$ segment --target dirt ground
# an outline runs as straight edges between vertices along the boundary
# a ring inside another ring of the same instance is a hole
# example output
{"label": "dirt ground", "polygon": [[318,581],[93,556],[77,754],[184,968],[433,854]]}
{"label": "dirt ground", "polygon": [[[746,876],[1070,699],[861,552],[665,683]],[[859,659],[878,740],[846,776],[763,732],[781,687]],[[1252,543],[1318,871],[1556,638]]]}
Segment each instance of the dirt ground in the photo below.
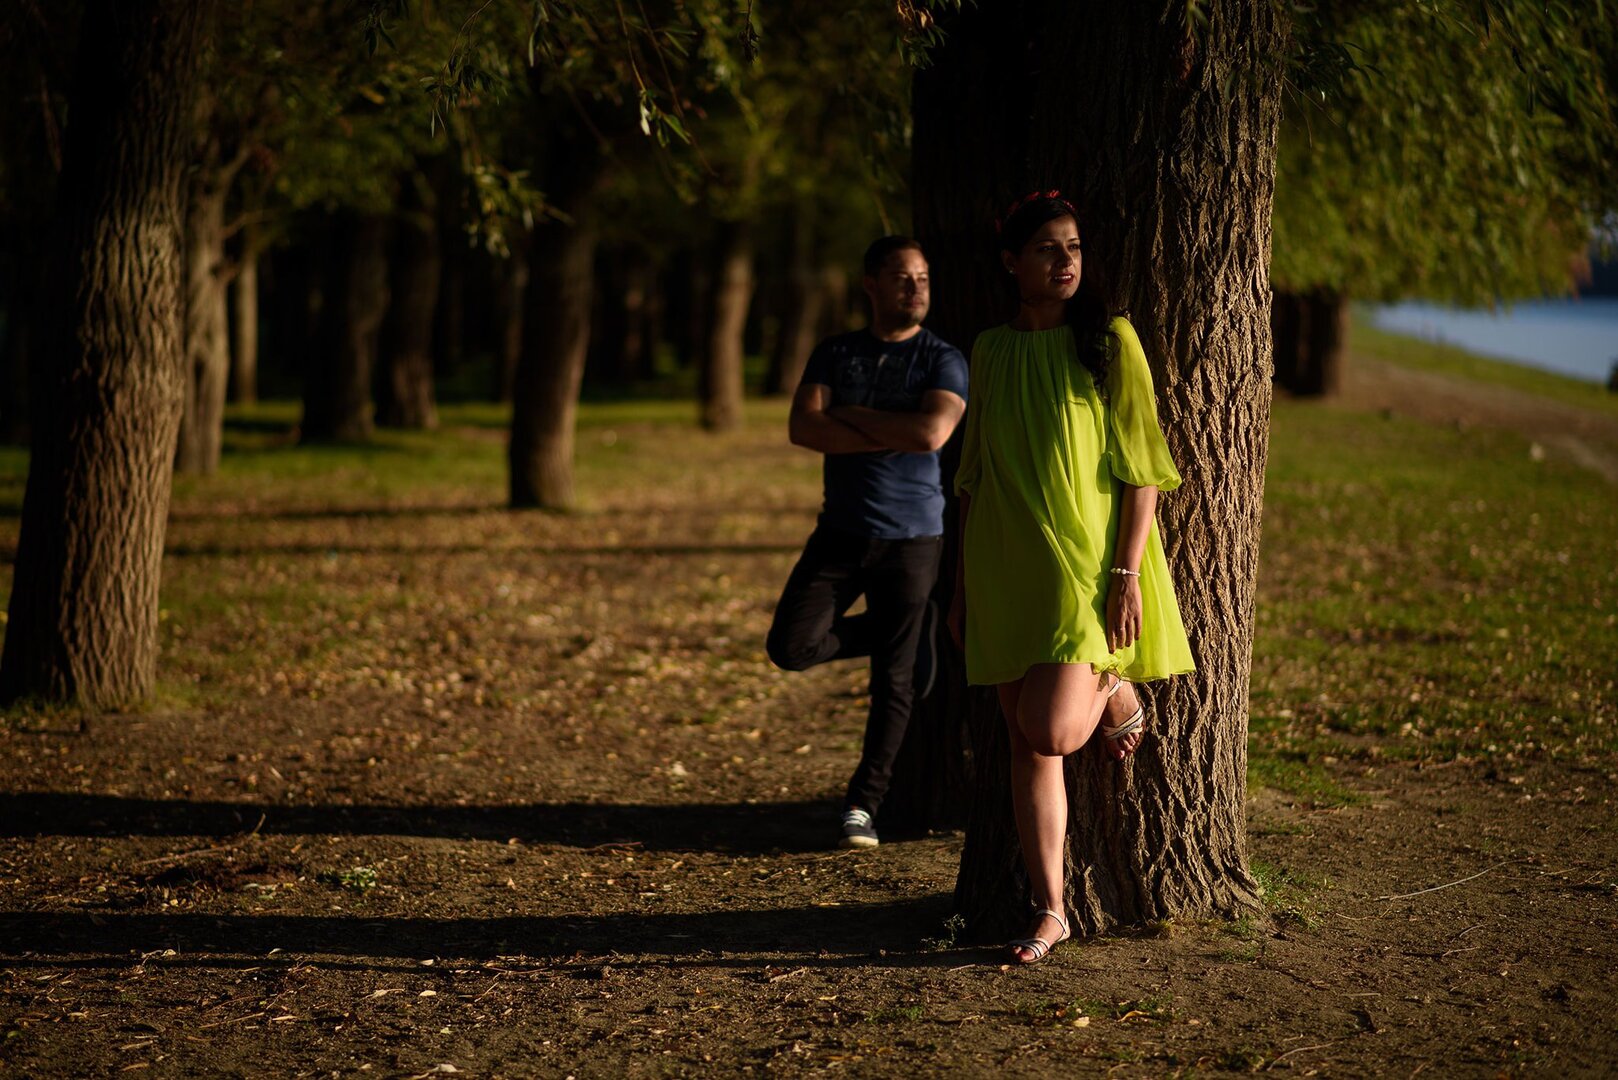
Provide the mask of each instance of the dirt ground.
{"label": "dirt ground", "polygon": [[[1296,1075],[1603,1076],[1618,1070],[1618,840],[1613,827],[1618,764],[1338,764],[1331,778],[1355,797],[1326,806],[1266,789],[1250,793],[1250,853],[1269,881],[1270,912],[1238,922],[1175,923],[1063,946],[1043,965],[1008,971],[999,952],[956,944],[946,923],[961,837],[943,834],[854,853],[833,849],[839,794],[854,763],[865,704],[859,670],[845,664],[790,677],[769,669],[761,647],[774,596],[813,520],[813,461],[753,430],[702,450],[662,484],[565,518],[507,514],[490,504],[334,506],[215,501],[176,509],[167,571],[180,615],[164,620],[168,698],[143,713],[77,721],[39,715],[0,722],[0,1073],[13,1076],[484,1075],[488,1076],[881,1075],[1185,1075],[1278,1070]],[[620,446],[652,436],[624,426]]]}

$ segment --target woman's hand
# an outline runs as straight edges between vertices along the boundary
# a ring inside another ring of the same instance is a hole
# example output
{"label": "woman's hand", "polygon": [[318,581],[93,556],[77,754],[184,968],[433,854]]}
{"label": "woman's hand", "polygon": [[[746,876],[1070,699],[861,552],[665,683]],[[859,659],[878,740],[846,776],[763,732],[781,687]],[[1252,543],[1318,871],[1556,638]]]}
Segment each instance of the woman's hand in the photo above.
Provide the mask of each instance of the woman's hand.
{"label": "woman's hand", "polygon": [[1135,575],[1113,575],[1107,602],[1106,632],[1109,649],[1115,652],[1133,645],[1138,639],[1141,632],[1143,607],[1139,579]]}
{"label": "woman's hand", "polygon": [[951,602],[946,618],[946,623],[950,637],[957,649],[964,653],[964,603],[960,590],[957,590]]}

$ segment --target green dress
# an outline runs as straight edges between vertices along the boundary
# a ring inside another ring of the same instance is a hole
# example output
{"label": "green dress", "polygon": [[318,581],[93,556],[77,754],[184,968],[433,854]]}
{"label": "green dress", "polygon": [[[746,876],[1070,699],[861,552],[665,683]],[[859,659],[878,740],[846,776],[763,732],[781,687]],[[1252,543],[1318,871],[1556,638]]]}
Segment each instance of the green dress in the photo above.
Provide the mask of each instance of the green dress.
{"label": "green dress", "polygon": [[1085,663],[1137,682],[1192,671],[1194,666],[1156,525],[1152,524],[1139,573],[1143,607],[1141,638],[1118,653],[1108,650],[1104,623],[1123,484],[1172,490],[1181,482],[1159,426],[1151,374],[1137,335],[1126,318],[1112,320],[1106,402],[1079,358],[1070,328],[1025,332],[1003,326],[980,334],[972,349],[967,422],[955,488],[972,496],[965,533],[966,655],[968,683],[980,685],[1017,681],[1035,663]]}

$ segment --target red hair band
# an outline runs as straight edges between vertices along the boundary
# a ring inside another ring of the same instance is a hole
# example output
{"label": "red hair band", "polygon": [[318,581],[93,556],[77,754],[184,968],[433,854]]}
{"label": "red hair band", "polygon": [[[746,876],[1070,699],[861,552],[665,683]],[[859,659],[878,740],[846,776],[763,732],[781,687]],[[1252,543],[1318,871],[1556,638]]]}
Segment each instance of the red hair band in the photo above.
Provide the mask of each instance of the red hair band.
{"label": "red hair band", "polygon": [[1071,203],[1061,193],[1059,189],[1053,189],[1046,191],[1033,191],[1012,202],[1006,209],[1003,214],[995,218],[995,226],[997,234],[1003,231],[1004,224],[1014,213],[1025,205],[1037,199],[1052,199],[1058,201],[1071,213],[1076,217],[1076,211]]}

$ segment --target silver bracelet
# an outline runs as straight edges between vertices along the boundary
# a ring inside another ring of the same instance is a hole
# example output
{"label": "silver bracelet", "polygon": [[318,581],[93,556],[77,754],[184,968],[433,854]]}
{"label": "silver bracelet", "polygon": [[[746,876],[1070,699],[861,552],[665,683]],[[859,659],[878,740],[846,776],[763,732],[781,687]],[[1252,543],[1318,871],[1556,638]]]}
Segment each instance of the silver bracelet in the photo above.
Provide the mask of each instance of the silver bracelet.
{"label": "silver bracelet", "polygon": [[1140,577],[1140,571],[1126,569],[1121,567],[1114,567],[1110,569],[1110,574],[1133,577]]}

